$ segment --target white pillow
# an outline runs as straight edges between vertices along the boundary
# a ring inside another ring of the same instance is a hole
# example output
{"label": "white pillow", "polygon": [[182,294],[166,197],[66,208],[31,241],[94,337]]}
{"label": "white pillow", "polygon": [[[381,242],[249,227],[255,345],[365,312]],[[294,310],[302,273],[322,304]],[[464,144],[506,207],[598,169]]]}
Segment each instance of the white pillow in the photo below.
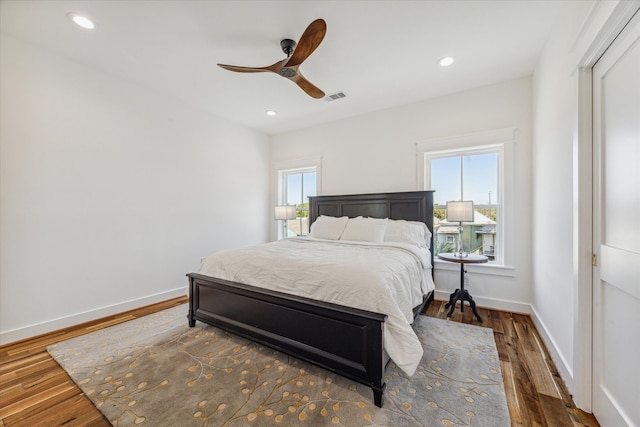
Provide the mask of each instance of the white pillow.
{"label": "white pillow", "polygon": [[350,218],[339,240],[374,242],[383,242],[388,219],[368,218],[358,217],[356,218]]}
{"label": "white pillow", "polygon": [[334,217],[321,215],[311,224],[310,235],[312,237],[322,239],[335,240],[339,240],[348,221],[348,217]]}
{"label": "white pillow", "polygon": [[384,237],[384,242],[393,242],[406,243],[429,249],[430,245],[431,233],[425,223],[416,221],[394,220],[389,220]]}

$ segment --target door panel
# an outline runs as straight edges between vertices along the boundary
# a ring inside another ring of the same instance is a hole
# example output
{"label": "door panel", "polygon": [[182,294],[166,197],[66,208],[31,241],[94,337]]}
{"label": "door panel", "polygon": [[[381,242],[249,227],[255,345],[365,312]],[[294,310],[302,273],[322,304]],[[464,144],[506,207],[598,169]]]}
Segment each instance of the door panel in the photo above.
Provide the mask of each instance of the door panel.
{"label": "door panel", "polygon": [[602,427],[640,426],[640,393],[636,387],[640,382],[640,371],[636,361],[640,348],[640,282],[640,16],[637,14],[600,59],[593,69],[594,177],[594,231],[593,236],[594,250],[598,256],[598,266],[594,269],[593,282],[593,411]]}

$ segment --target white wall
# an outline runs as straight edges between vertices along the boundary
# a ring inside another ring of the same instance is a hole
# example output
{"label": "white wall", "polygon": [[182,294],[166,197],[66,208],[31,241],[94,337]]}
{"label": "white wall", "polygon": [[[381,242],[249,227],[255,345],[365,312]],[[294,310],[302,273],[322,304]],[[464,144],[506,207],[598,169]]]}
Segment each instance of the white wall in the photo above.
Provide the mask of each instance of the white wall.
{"label": "white wall", "polygon": [[[534,280],[532,305],[547,334],[558,352],[556,360],[570,370],[573,357],[573,296],[572,285],[573,263],[573,139],[577,118],[577,90],[576,75],[572,75],[569,53],[576,29],[584,20],[584,11],[573,20],[567,19],[561,20],[541,56],[534,76],[533,211],[535,227],[533,234],[533,272]],[[576,9],[589,5],[584,2],[576,2]]]}
{"label": "white wall", "polygon": [[3,35],[1,40],[0,135],[1,194],[0,227],[0,342],[4,343],[184,294],[187,283],[186,273],[197,269],[200,258],[218,249],[267,241],[269,225],[269,154],[268,137],[191,108],[136,85]]}
{"label": "white wall", "polygon": [[[272,136],[271,153],[272,165],[285,164],[293,159],[310,158],[322,158],[322,194],[340,194],[413,190],[421,189],[417,180],[416,143],[430,139],[511,127],[517,128],[514,165],[516,171],[514,181],[506,184],[514,187],[515,199],[508,220],[510,247],[509,269],[499,269],[486,266],[472,266],[469,270],[476,273],[471,278],[471,294],[478,303],[485,306],[528,312],[530,299],[531,179],[530,175],[531,79],[527,77],[418,103],[368,114],[307,129]],[[445,298],[459,286],[459,266],[444,262],[437,264],[436,277],[437,297]],[[272,201],[276,200],[276,184],[272,181]]]}
{"label": "white wall", "polygon": [[533,160],[533,220],[535,225],[533,235],[533,316],[561,374],[578,407],[589,411],[591,403],[591,292],[591,186],[592,168],[591,161],[590,72],[590,68],[638,6],[636,2],[613,1],[593,1],[569,2],[544,48],[533,76],[534,123],[532,148]]}

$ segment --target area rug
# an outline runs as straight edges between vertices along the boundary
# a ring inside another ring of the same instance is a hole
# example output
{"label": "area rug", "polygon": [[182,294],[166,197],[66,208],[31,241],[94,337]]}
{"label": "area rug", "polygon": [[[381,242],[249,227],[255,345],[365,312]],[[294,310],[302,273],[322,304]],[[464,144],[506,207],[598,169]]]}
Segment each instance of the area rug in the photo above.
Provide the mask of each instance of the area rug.
{"label": "area rug", "polygon": [[183,305],[49,346],[48,351],[114,426],[234,426],[293,425],[394,426],[452,426],[497,427],[510,425],[501,371],[493,334],[490,329],[422,316],[418,316],[414,328],[424,347],[423,358],[415,374],[409,378],[391,362],[386,371],[387,388],[383,397],[383,408],[375,407],[371,389],[331,372],[199,322],[191,329],[187,323],[187,306]]}

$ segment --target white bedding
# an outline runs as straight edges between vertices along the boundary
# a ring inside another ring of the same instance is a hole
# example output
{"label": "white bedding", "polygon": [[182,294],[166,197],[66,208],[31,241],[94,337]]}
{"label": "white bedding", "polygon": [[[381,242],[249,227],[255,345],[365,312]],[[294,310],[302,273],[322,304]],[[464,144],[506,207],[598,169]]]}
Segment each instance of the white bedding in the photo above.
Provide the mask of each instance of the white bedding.
{"label": "white bedding", "polygon": [[409,375],[413,375],[421,358],[423,350],[411,326],[413,319],[412,308],[421,303],[423,295],[434,289],[431,273],[430,254],[428,250],[407,244],[395,243],[373,243],[323,240],[310,238],[290,238],[274,242],[249,247],[218,252],[204,259],[198,273],[209,276],[375,312],[387,315],[384,332],[384,347],[390,358]]}

